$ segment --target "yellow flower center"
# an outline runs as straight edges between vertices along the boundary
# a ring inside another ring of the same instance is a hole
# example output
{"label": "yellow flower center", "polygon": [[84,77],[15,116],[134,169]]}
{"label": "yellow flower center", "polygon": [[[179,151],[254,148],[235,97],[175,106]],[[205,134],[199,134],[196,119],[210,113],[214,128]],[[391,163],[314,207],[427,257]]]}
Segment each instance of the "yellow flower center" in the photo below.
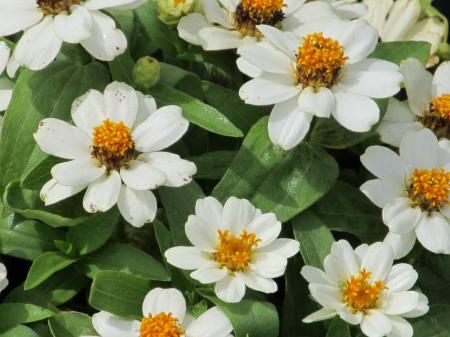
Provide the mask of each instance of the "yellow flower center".
{"label": "yellow flower center", "polygon": [[357,277],[353,276],[342,284],[341,291],[343,301],[355,312],[359,311],[364,312],[367,310],[375,308],[383,290],[388,288],[380,281],[375,281],[373,284],[370,280],[371,276],[371,272],[366,271],[365,269],[361,269]]}
{"label": "yellow flower center", "polygon": [[445,94],[441,96],[432,100],[431,108],[431,112],[440,117],[449,120],[450,118],[450,94]]}
{"label": "yellow flower center", "polygon": [[408,190],[409,197],[415,205],[426,211],[436,211],[442,206],[449,204],[448,195],[450,191],[450,172],[446,172],[443,167],[439,169],[433,168],[431,170],[425,169],[415,169],[410,179],[410,184]]}
{"label": "yellow flower center", "polygon": [[253,248],[257,247],[261,240],[256,238],[255,234],[244,231],[238,236],[232,235],[226,230],[218,230],[218,238],[220,243],[217,251],[212,254],[214,260],[218,262],[223,267],[225,267],[232,273],[245,270],[251,260],[253,252]]}
{"label": "yellow flower center", "polygon": [[427,128],[431,129],[435,134],[439,138],[450,138],[450,94],[444,94],[439,97],[433,99],[428,111],[426,111],[422,117],[419,117],[419,121]]}
{"label": "yellow flower center", "polygon": [[131,130],[121,121],[120,123],[116,123],[106,118],[103,123],[95,128],[93,134],[92,156],[100,161],[100,163],[106,166],[108,170],[119,170],[121,166],[130,161],[133,157],[134,149],[134,145],[131,134]]}
{"label": "yellow flower center", "polygon": [[270,25],[279,28],[281,28],[284,17],[283,9],[286,5],[283,0],[242,0],[238,5],[234,14],[236,25],[236,29],[240,32],[242,36],[254,36],[259,39],[263,36],[256,28],[256,26],[261,24]]}
{"label": "yellow flower center", "polygon": [[331,38],[324,37],[322,33],[314,33],[306,36],[303,41],[298,50],[296,76],[299,83],[305,87],[312,87],[316,88],[323,87],[330,87],[334,84],[338,77],[342,68],[348,59],[344,54],[344,47],[337,41]]}
{"label": "yellow flower center", "polygon": [[38,6],[45,16],[46,15],[56,15],[61,13],[62,12],[69,12],[72,5],[77,5],[81,3],[81,0],[36,0],[36,2]]}
{"label": "yellow flower center", "polygon": [[142,319],[140,329],[140,337],[179,337],[184,335],[185,333],[181,327],[177,318],[172,317],[172,313],[167,314],[165,313],[160,313],[153,317],[150,313],[147,317]]}

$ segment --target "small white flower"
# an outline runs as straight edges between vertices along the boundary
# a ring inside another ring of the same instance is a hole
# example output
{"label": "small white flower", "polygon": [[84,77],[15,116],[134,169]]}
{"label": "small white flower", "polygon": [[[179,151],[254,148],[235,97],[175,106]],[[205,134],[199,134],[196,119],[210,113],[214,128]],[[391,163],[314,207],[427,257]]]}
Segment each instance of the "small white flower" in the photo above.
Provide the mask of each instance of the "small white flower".
{"label": "small white flower", "polygon": [[370,22],[379,32],[381,41],[385,42],[394,41],[425,41],[431,43],[431,55],[429,63],[430,66],[437,64],[439,60],[434,55],[438,50],[441,43],[444,42],[446,33],[446,24],[437,16],[423,18],[420,0],[363,0],[363,3],[367,5],[368,9],[368,13],[364,18]]}
{"label": "small white flower", "polygon": [[383,221],[390,230],[384,242],[389,243],[394,249],[396,259],[407,255],[414,245],[416,237],[425,248],[435,253],[450,254],[450,150],[449,141],[443,141],[439,142],[435,135],[427,128],[420,131],[409,131],[402,139],[398,156],[394,151],[382,146],[370,146],[361,157],[361,162],[377,179],[367,181],[360,189],[374,204],[383,209],[382,214]]}
{"label": "small white flower", "polygon": [[165,252],[165,256],[170,264],[182,269],[195,270],[189,275],[203,284],[210,284],[215,283],[215,292],[222,301],[234,303],[238,302],[245,296],[245,287],[266,293],[272,293],[277,291],[277,285],[272,279],[283,275],[287,264],[287,259],[299,252],[299,243],[291,239],[278,239],[281,229],[281,224],[273,213],[262,214],[260,210],[255,208],[248,200],[233,197],[229,198],[223,207],[216,198],[208,197],[197,201],[194,215],[189,216],[185,229],[188,238],[195,247],[177,247],[171,248]]}
{"label": "small white flower", "polygon": [[0,112],[5,111],[7,108],[11,99],[12,95],[13,84],[8,78],[1,77],[4,71],[7,67],[9,63],[10,57],[10,53],[11,53],[10,49],[4,41],[0,41]]}
{"label": "small white flower", "polygon": [[196,168],[194,164],[181,158],[175,154],[161,151],[178,141],[188,129],[188,121],[183,118],[181,108],[177,106],[168,106],[157,109],[155,101],[152,97],[146,96],[123,83],[115,82],[107,86],[103,94],[95,90],[89,91],[73,103],[71,115],[75,126],[54,118],[48,118],[41,121],[34,137],[43,152],[71,161],[55,165],[51,170],[52,178],[41,190],[41,197],[47,206],[67,198],[87,188],[83,201],[83,205],[86,211],[91,213],[107,211],[117,203],[122,216],[133,226],[139,227],[154,219],[157,208],[157,202],[152,190],[162,185],[176,187],[189,183],[196,172]]}
{"label": "small white flower", "polygon": [[323,19],[335,19],[339,17],[330,5],[322,1],[316,1],[305,4],[305,0],[200,0],[202,13],[192,13],[182,18],[178,25],[179,36],[191,44],[202,46],[206,50],[219,50],[234,49],[244,44],[254,43],[262,38],[263,34],[255,26],[262,24],[270,25],[286,31],[292,30],[303,24]]}
{"label": "small white flower", "polygon": [[7,277],[7,270],[4,264],[2,263],[0,263],[0,292],[5,289],[8,285],[9,283]]}
{"label": "small white flower", "polygon": [[[233,337],[231,333],[233,329],[231,323],[225,314],[218,307],[212,307],[196,319],[186,311],[186,302],[181,292],[175,288],[167,289],[155,288],[148,293],[145,298],[143,304],[143,317],[141,321],[125,319],[104,311],[99,312],[93,315],[92,319],[92,323],[97,333],[102,337],[152,337],[156,336],[161,337]],[[93,336],[83,336],[86,337],[95,337]]]}
{"label": "small white flower", "polygon": [[313,116],[328,118],[332,115],[344,127],[355,132],[367,132],[379,119],[379,109],[373,98],[384,98],[392,96],[399,91],[402,78],[398,66],[390,62],[366,57],[377,47],[378,33],[364,20],[358,19],[349,22],[336,20],[324,25],[318,30],[317,24],[301,26],[297,31],[301,36],[282,32],[270,26],[257,26],[266,38],[266,42],[239,47],[238,52],[246,62],[240,65],[240,70],[254,78],[241,87],[240,96],[246,103],[254,105],[274,105],[269,121],[269,135],[273,143],[287,150],[299,144],[307,134]]}
{"label": "small white flower", "polygon": [[428,312],[428,300],[426,296],[411,289],[419,276],[411,265],[403,263],[393,265],[393,251],[389,245],[379,242],[370,245],[364,244],[353,250],[348,241],[342,240],[332,245],[331,254],[324,259],[324,272],[320,269],[310,266],[302,267],[301,275],[309,282],[309,289],[313,297],[323,308],[307,317],[302,321],[309,323],[328,319],[337,315],[342,319],[352,325],[360,325],[362,332],[369,337],[413,337],[413,327],[405,318],[412,318],[421,316]]}
{"label": "small white flower", "polygon": [[412,130],[419,130],[422,128],[428,128],[432,130],[439,139],[450,139],[450,62],[448,61],[442,63],[437,69],[434,76],[426,70],[420,62],[412,57],[402,62],[400,69],[404,78],[404,82],[408,98],[408,102],[401,102],[394,98],[390,100],[389,105],[384,118],[378,129],[383,142],[398,147],[404,134]]}
{"label": "small white flower", "polygon": [[101,0],[2,0],[0,16],[0,36],[6,36],[18,33],[23,29],[24,33],[16,45],[13,56],[16,62],[33,70],[39,70],[44,68],[53,61],[60,50],[63,42],[74,44],[79,43],[93,56],[99,60],[110,61],[120,54],[124,52],[127,46],[125,35],[117,28],[113,19],[99,10],[104,9],[125,9],[134,8],[146,2],[145,0],[113,0],[109,1]]}

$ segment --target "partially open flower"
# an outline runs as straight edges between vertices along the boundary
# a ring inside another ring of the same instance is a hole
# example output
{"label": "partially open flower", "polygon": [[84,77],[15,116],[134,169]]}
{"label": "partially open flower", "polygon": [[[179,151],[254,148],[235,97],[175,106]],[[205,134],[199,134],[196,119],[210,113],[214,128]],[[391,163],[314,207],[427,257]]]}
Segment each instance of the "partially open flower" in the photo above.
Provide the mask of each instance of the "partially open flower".
{"label": "partially open flower", "polygon": [[194,11],[196,7],[196,2],[199,0],[156,0],[156,4],[159,12],[159,19],[163,22],[168,25],[172,25],[177,24],[182,17]]}

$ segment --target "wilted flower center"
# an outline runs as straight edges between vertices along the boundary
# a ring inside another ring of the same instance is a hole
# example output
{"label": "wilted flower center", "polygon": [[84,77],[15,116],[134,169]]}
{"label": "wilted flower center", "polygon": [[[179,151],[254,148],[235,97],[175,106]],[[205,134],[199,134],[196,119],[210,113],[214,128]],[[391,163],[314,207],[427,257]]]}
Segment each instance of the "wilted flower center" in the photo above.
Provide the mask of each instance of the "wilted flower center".
{"label": "wilted flower center", "polygon": [[298,50],[296,76],[299,83],[305,87],[312,87],[316,88],[323,87],[332,87],[339,75],[342,68],[348,59],[344,54],[344,47],[337,41],[331,38],[324,37],[322,33],[314,33],[306,36],[303,41]]}
{"label": "wilted flower center", "polygon": [[80,4],[81,0],[36,0],[37,4],[40,9],[44,14],[45,15],[56,15],[62,12],[69,12],[70,9],[72,5],[76,5]]}
{"label": "wilted flower center", "polygon": [[251,260],[253,252],[253,248],[257,247],[261,240],[257,239],[255,234],[244,231],[238,236],[232,235],[226,230],[218,230],[218,238],[220,243],[217,251],[212,254],[215,261],[217,261],[222,267],[226,267],[231,273],[245,270]]}
{"label": "wilted flower center", "polygon": [[375,308],[383,290],[387,289],[381,281],[375,281],[373,284],[370,279],[371,277],[371,272],[366,271],[365,269],[361,269],[358,276],[352,276],[349,280],[345,281],[341,287],[342,298],[354,312],[360,311],[364,312],[367,310]]}
{"label": "wilted flower center", "polygon": [[420,122],[426,127],[432,130],[438,138],[450,138],[450,94],[447,93],[433,99],[431,104],[429,110],[424,113],[423,117],[419,118]]}
{"label": "wilted flower center", "polygon": [[108,170],[119,170],[121,166],[127,163],[133,158],[134,150],[134,143],[131,134],[131,130],[122,122],[116,123],[106,118],[103,123],[95,128],[93,133],[92,156],[100,161],[101,164],[105,165]]}
{"label": "wilted flower center", "polygon": [[160,313],[153,317],[150,313],[147,317],[142,319],[140,329],[140,337],[179,337],[184,335],[185,333],[181,327],[177,318],[172,317],[172,313],[167,314],[165,313]]}
{"label": "wilted flower center", "polygon": [[448,196],[450,189],[450,172],[446,172],[443,167],[439,169],[433,168],[431,170],[425,169],[416,169],[413,171],[408,190],[409,197],[415,205],[426,211],[436,211],[442,206],[449,204]]}
{"label": "wilted flower center", "polygon": [[262,34],[256,29],[256,25],[264,24],[273,26],[277,28],[281,28],[284,17],[283,7],[286,7],[283,0],[242,0],[238,5],[234,14],[236,25],[236,29],[240,32],[242,36],[254,36],[258,38],[262,38]]}

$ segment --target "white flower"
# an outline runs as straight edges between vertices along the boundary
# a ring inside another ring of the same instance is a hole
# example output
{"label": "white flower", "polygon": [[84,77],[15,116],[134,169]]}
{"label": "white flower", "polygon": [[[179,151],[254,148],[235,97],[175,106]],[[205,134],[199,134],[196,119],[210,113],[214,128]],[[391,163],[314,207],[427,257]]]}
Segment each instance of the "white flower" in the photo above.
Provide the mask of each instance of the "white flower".
{"label": "white flower", "polygon": [[75,126],[54,118],[48,118],[41,121],[34,137],[42,151],[54,156],[71,160],[56,165],[51,169],[52,179],[41,189],[41,197],[47,206],[74,195],[87,187],[83,202],[84,209],[91,213],[107,211],[117,203],[122,216],[133,226],[139,227],[154,219],[157,207],[157,202],[152,190],[162,185],[176,187],[190,183],[192,175],[197,172],[194,163],[181,159],[178,155],[161,151],[179,140],[188,128],[188,121],[183,118],[181,108],[177,106],[167,106],[157,110],[156,103],[152,97],[143,95],[126,84],[115,82],[107,86],[103,94],[95,90],[89,91],[73,103],[71,115]]}
{"label": "white flower", "polygon": [[171,248],[165,252],[165,256],[170,264],[182,269],[195,270],[189,275],[203,284],[215,284],[216,295],[225,302],[239,302],[244,296],[246,286],[252,289],[266,293],[272,293],[277,291],[277,285],[272,279],[283,275],[287,264],[287,259],[299,252],[299,242],[289,239],[278,239],[281,229],[281,224],[273,213],[262,214],[260,210],[255,208],[248,200],[233,197],[229,198],[223,207],[216,198],[208,197],[197,201],[194,215],[189,216],[185,229],[188,238],[195,247],[177,247]]}
{"label": "white flower", "polygon": [[240,96],[246,103],[256,105],[268,105],[275,104],[269,119],[269,135],[273,143],[287,150],[299,144],[308,132],[313,116],[328,118],[332,115],[344,127],[355,132],[367,132],[379,119],[379,109],[373,98],[383,98],[392,96],[399,91],[402,78],[397,65],[383,60],[367,58],[377,45],[378,33],[364,20],[359,19],[347,22],[336,20],[328,24],[322,24],[322,28],[319,32],[316,24],[312,24],[312,32],[306,25],[297,30],[303,32],[300,38],[291,33],[285,33],[269,26],[258,26],[265,36],[267,42],[239,47],[238,52],[247,63],[240,66],[241,71],[254,78],[241,87]]}
{"label": "white flower", "polygon": [[439,142],[434,134],[428,128],[420,131],[411,131],[404,136],[400,144],[399,155],[384,146],[370,146],[361,157],[362,164],[378,179],[370,180],[361,186],[361,190],[374,204],[383,209],[382,216],[384,222],[390,231],[385,240],[394,248],[396,259],[407,255],[414,245],[416,237],[425,248],[435,253],[450,254],[450,201],[449,197],[450,187],[450,148],[448,140]]}
{"label": "white flower", "polygon": [[7,277],[7,270],[4,264],[2,263],[0,263],[0,291],[4,290],[8,285],[9,283]]}
{"label": "white flower", "polygon": [[[142,306],[143,316],[141,321],[125,319],[104,311],[99,312],[93,315],[92,319],[92,323],[97,333],[102,337],[151,337],[155,336],[162,337],[233,337],[231,333],[233,329],[229,320],[225,314],[217,307],[213,307],[201,315],[196,319],[186,312],[186,302],[181,292],[175,288],[167,289],[155,288],[148,293],[145,298]],[[95,337],[93,336],[83,336],[86,337]]]}
{"label": "white flower", "polygon": [[104,9],[125,9],[134,8],[146,2],[145,0],[2,0],[0,16],[0,36],[8,36],[24,30],[24,33],[16,45],[13,56],[18,63],[33,70],[39,70],[44,68],[53,61],[60,50],[63,42],[75,44],[80,43],[91,55],[100,60],[111,61],[118,55],[124,52],[127,46],[125,35],[117,28],[113,19],[99,10]]}
{"label": "white flower", "polygon": [[411,325],[405,318],[412,318],[421,316],[428,312],[428,300],[425,295],[411,290],[419,276],[411,265],[403,263],[393,265],[393,251],[389,245],[379,242],[370,245],[364,244],[353,250],[348,241],[342,240],[332,245],[331,254],[324,259],[324,272],[320,269],[310,266],[302,267],[301,275],[309,282],[309,289],[313,297],[323,308],[307,317],[302,321],[309,323],[328,319],[337,315],[342,319],[352,325],[360,325],[363,333],[369,337],[413,337],[413,329]]}
{"label": "white flower", "polygon": [[290,31],[303,24],[326,18],[331,19],[339,18],[330,5],[322,1],[316,1],[309,3],[305,3],[306,0],[201,0],[202,13],[192,13],[182,18],[178,25],[179,36],[191,44],[202,46],[206,50],[217,50],[234,49],[244,44],[254,43],[262,38],[261,32],[256,29],[256,25],[263,24],[271,25],[286,31]]}
{"label": "white flower", "polygon": [[[425,41],[431,43],[431,55],[435,54],[438,50],[441,43],[445,41],[446,25],[439,17],[427,17],[423,18],[420,0],[363,0],[363,3],[367,5],[368,9],[368,13],[365,17],[379,32],[382,42],[397,41]],[[429,66],[438,63],[438,58],[431,56]]]}
{"label": "white flower", "polygon": [[[0,112],[6,110],[8,106],[12,96],[13,83],[9,79],[2,77],[0,77]],[[0,41],[0,76],[2,75],[7,66],[9,62],[10,56],[10,49],[4,41]]]}
{"label": "white flower", "polygon": [[437,69],[434,76],[426,70],[420,62],[412,57],[402,62],[400,69],[404,78],[404,82],[408,98],[408,102],[401,102],[393,98],[390,100],[389,105],[384,118],[378,129],[383,142],[398,147],[402,138],[406,132],[423,128],[428,128],[432,130],[439,139],[450,139],[450,62],[448,61],[442,63]]}
{"label": "white flower", "polygon": [[346,19],[354,19],[363,17],[367,14],[368,10],[366,5],[362,3],[358,3],[357,0],[321,0],[328,2],[333,6],[340,17]]}

